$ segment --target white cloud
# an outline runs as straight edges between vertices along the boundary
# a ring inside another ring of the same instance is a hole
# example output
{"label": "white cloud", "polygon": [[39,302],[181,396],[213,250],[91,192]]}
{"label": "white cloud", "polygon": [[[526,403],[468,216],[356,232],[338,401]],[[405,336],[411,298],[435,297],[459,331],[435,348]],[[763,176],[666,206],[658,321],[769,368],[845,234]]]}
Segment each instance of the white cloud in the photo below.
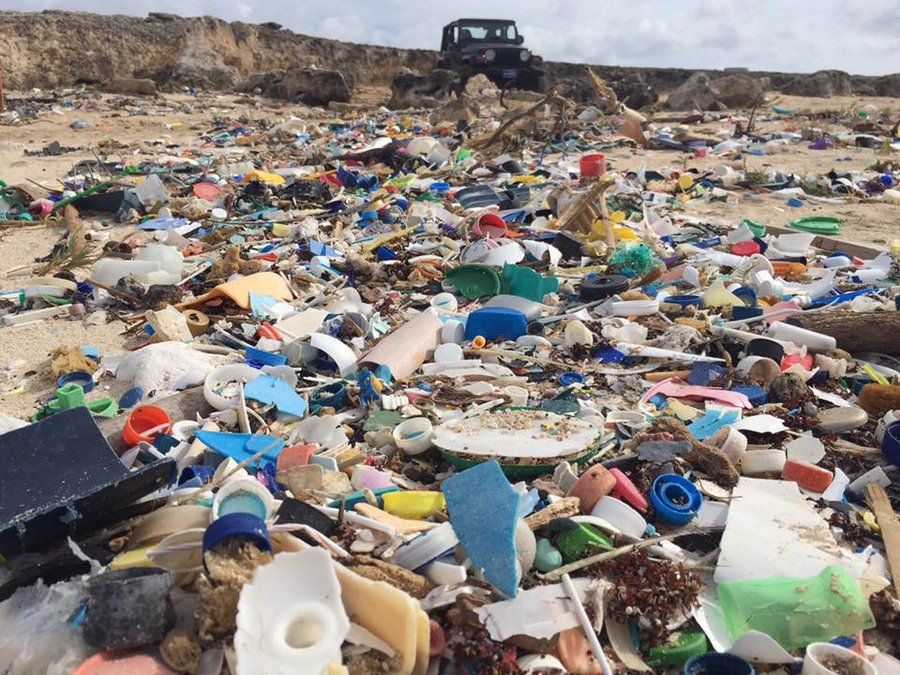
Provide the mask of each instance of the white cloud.
{"label": "white cloud", "polygon": [[[250,22],[275,21],[298,33],[400,47],[437,48],[442,25],[456,18],[468,16],[516,19],[526,38],[526,44],[548,59],[616,65],[703,68],[742,66],[753,69],[808,72],[820,69],[835,68],[863,74],[881,74],[897,70],[900,37],[893,8],[866,0],[796,0],[790,3],[773,0],[633,0],[616,4],[597,0],[517,0],[515,4],[498,0],[419,0],[414,3],[397,0],[270,0],[263,2],[222,3],[217,0],[26,0],[27,10],[58,9],[144,15],[152,11],[175,13],[188,16],[211,15]],[[0,9],[22,10],[22,0],[0,0]]]}

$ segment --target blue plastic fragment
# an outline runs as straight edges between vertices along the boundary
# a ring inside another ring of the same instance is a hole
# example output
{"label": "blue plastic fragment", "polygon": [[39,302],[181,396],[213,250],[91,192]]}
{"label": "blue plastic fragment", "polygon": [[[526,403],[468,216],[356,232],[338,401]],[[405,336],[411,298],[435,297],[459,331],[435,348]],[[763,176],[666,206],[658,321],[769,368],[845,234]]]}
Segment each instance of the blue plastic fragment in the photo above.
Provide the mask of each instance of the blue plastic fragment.
{"label": "blue plastic fragment", "polygon": [[303,417],[308,409],[308,403],[294,391],[285,381],[270,375],[260,375],[246,384],[244,392],[246,398],[266,404],[274,404],[279,412],[297,417]]}
{"label": "blue plastic fragment", "polygon": [[724,373],[724,368],[720,365],[713,363],[698,362],[691,365],[691,373],[687,378],[687,382],[692,385],[699,386],[708,386],[713,382],[719,380]]}
{"label": "blue plastic fragment", "polygon": [[504,475],[496,460],[477,465],[451,477],[444,481],[441,488],[445,498],[450,521],[465,551],[477,569],[481,570],[486,580],[507,597],[516,597],[518,590],[518,576],[516,564],[516,552],[514,540],[518,517],[519,498]]}
{"label": "blue plastic fragment", "polygon": [[118,403],[120,408],[125,409],[129,409],[135,406],[144,396],[144,391],[139,387],[135,387],[125,392],[120,398]]}
{"label": "blue plastic fragment", "polygon": [[229,457],[238,462],[243,462],[264,449],[270,447],[260,459],[275,462],[285,444],[284,439],[265,435],[235,434],[198,430],[195,435],[196,439],[203,443],[214,453],[223,456]]}
{"label": "blue plastic fragment", "polygon": [[732,387],[731,391],[746,395],[752,405],[755,407],[763,405],[767,402],[767,398],[766,391],[761,387],[753,385],[747,385],[745,386],[738,386]]}
{"label": "blue plastic fragment", "polygon": [[737,411],[722,412],[713,410],[707,412],[704,416],[688,425],[687,429],[697,440],[702,441],[712,436],[721,428],[737,421],[739,414]]}
{"label": "blue plastic fragment", "polygon": [[250,291],[249,296],[251,312],[254,318],[260,318],[273,316],[272,311],[272,307],[278,302],[276,298],[269,295],[261,294]]}
{"label": "blue plastic fragment", "polygon": [[572,385],[581,384],[585,383],[585,378],[581,374],[573,372],[559,374],[558,380],[559,384],[564,387],[568,387]]}
{"label": "blue plastic fragment", "polygon": [[267,352],[254,348],[248,347],[245,351],[246,360],[260,366],[266,365],[277,366],[284,365],[287,361],[286,357],[282,355]]}

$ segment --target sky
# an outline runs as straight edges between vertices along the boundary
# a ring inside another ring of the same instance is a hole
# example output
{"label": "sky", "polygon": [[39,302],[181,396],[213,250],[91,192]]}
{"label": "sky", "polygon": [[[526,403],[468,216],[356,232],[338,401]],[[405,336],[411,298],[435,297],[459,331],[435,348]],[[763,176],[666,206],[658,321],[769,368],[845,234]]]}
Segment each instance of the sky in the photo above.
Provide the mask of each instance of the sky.
{"label": "sky", "polygon": [[753,70],[809,72],[821,69],[840,69],[856,74],[877,75],[900,71],[900,34],[896,0],[678,0],[632,0],[623,3],[605,0],[453,0],[229,0],[0,0],[0,9],[40,11],[46,9],[75,10],[143,16],[153,11],[192,16],[209,15],[252,23],[274,21],[298,33],[364,43],[413,48],[439,48],[442,25],[461,17],[516,19],[528,47],[546,59],[608,65],[703,68],[747,67]]}

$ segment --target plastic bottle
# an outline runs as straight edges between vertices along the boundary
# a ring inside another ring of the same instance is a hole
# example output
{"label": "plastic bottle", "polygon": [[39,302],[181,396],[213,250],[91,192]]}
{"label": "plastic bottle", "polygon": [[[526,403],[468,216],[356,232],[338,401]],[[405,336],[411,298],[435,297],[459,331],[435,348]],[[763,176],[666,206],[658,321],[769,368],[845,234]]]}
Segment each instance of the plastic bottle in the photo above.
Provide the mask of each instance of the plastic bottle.
{"label": "plastic bottle", "polygon": [[732,637],[736,639],[749,630],[756,630],[767,634],[788,650],[800,648],[814,642],[827,641],[839,636],[854,635],[875,625],[874,618],[857,582],[840,567],[828,567],[817,576],[805,579],[789,579],[785,578],[724,582],[718,586],[718,593],[727,626]]}
{"label": "plastic bottle", "polygon": [[784,322],[775,322],[769,330],[769,336],[779,340],[788,341],[800,346],[806,346],[808,349],[816,351],[828,351],[836,348],[837,344],[834,337],[826,335],[795,326]]}

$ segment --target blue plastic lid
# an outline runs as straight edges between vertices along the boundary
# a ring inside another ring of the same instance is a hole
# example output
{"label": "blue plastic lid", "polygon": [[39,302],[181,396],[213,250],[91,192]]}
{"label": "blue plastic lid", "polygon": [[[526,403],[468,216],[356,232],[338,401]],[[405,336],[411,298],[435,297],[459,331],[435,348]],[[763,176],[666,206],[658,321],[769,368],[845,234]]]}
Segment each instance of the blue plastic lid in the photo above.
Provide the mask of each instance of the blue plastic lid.
{"label": "blue plastic lid", "polygon": [[57,381],[57,388],[61,388],[68,384],[75,384],[81,386],[84,392],[87,393],[93,390],[95,385],[91,374],[85,371],[73,371],[59,377]]}
{"label": "blue plastic lid", "polygon": [[207,528],[204,534],[202,543],[204,552],[214,549],[219,544],[229,539],[239,537],[251,540],[260,550],[270,551],[271,547],[265,523],[262,519],[247,513],[236,512],[221,517],[212,522]]}
{"label": "blue plastic lid", "polygon": [[704,499],[697,489],[690,481],[676,474],[666,474],[656,478],[653,483],[649,495],[649,500],[659,518],[667,524],[675,526],[685,525],[696,516]]}
{"label": "blue plastic lid", "polygon": [[699,295],[679,295],[675,296],[672,296],[665,298],[664,303],[674,304],[682,307],[695,306],[699,306],[701,299]]}

